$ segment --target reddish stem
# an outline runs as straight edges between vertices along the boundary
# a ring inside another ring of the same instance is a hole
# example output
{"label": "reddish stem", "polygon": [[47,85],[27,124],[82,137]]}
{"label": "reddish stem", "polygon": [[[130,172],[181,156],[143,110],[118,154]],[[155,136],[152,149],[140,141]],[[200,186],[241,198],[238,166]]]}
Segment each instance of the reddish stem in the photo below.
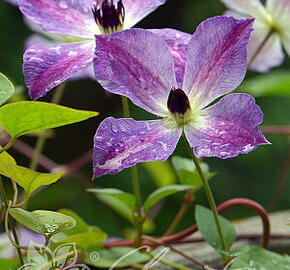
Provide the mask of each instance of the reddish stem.
{"label": "reddish stem", "polygon": [[260,129],[263,133],[274,134],[288,135],[289,137],[290,133],[290,126],[260,126]]}
{"label": "reddish stem", "polygon": [[[270,232],[270,224],[268,216],[266,211],[261,205],[254,201],[249,199],[243,198],[236,198],[226,201],[218,206],[217,210],[219,214],[228,209],[234,206],[245,206],[254,210],[261,217],[263,224],[262,246],[267,249],[269,248]],[[176,234],[159,238],[158,240],[167,243],[172,243],[181,240],[199,230],[196,224],[191,227],[187,229]],[[111,242],[104,245],[108,248],[110,247],[123,246],[134,246],[134,242],[131,240],[123,240],[119,241]],[[142,244],[145,245],[150,245],[150,243],[144,241]]]}

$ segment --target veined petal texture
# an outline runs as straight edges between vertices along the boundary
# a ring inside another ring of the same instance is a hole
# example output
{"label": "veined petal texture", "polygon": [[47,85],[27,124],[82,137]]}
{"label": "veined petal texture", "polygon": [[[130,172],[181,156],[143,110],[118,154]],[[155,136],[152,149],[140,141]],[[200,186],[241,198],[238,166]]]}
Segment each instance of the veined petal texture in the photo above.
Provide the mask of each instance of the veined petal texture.
{"label": "veined petal texture", "polygon": [[19,7],[22,12],[31,20],[35,23],[42,27],[44,30],[56,33],[81,37],[88,37],[92,38],[94,34],[100,33],[94,19],[92,8],[95,1],[93,0],[23,0],[19,0]]}
{"label": "veined petal texture", "polygon": [[246,74],[247,62],[247,47],[252,29],[253,19],[237,20],[232,17],[218,16],[206,20],[199,25],[192,37],[188,47],[187,56],[183,86],[183,90],[187,92],[191,101],[197,109],[201,109],[219,97],[229,92],[237,87],[241,82]]}
{"label": "veined petal texture", "polygon": [[187,138],[197,157],[218,157],[224,159],[234,157],[241,153],[245,154],[255,149],[258,145],[267,144],[269,143],[259,130],[258,125],[262,123],[263,119],[263,114],[258,105],[256,105],[253,97],[247,94],[230,94],[215,104],[202,111],[197,123],[193,123],[185,128],[185,133]]}
{"label": "veined petal texture", "polygon": [[94,140],[94,151],[93,158],[94,176],[95,178],[106,174],[113,174],[117,173],[125,168],[135,165],[136,163],[156,160],[163,161],[167,159],[173,152],[181,135],[181,129],[177,127],[168,128],[164,120],[138,121],[128,118],[117,119],[110,117],[104,120],[100,125],[96,133]]}
{"label": "veined petal texture", "polygon": [[96,36],[96,48],[94,60],[94,68],[97,81],[108,91],[117,94],[127,96],[133,103],[154,114],[161,116],[167,115],[168,111],[166,105],[168,96],[171,88],[177,86],[174,71],[174,64],[172,56],[164,40],[151,32],[141,29],[131,29],[118,32],[111,35],[102,35]]}
{"label": "veined petal texture", "polygon": [[171,53],[173,57],[174,63],[174,67],[177,83],[179,88],[182,88],[182,86],[184,75],[186,59],[186,54],[189,42],[191,38],[191,34],[185,33],[181,31],[173,29],[150,29],[150,31],[156,34],[164,39],[168,46]]}
{"label": "veined petal texture", "polygon": [[26,84],[30,91],[30,95],[32,99],[36,99],[45,95],[47,91],[48,91],[59,84],[77,73],[86,69],[92,64],[94,47],[95,45],[93,41],[87,42],[61,44],[48,48],[41,45],[36,45],[26,50],[24,56],[23,71]]}

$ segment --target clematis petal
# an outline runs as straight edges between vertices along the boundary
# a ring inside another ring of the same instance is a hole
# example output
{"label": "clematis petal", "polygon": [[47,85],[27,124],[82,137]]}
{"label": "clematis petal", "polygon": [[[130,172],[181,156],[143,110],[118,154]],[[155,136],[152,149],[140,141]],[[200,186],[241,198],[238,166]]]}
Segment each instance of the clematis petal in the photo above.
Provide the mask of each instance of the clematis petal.
{"label": "clematis petal", "polygon": [[[263,73],[267,72],[272,68],[281,65],[284,59],[284,54],[282,48],[281,39],[277,33],[273,33],[257,56],[255,56],[254,60],[248,69],[255,71],[261,72]],[[254,25],[254,31],[250,40],[248,47],[248,62],[253,57],[264,40],[269,32],[269,30],[266,25],[257,22],[256,21]]]}
{"label": "clematis petal", "polygon": [[[272,68],[281,65],[284,59],[284,54],[282,49],[281,42],[279,35],[274,33],[263,47],[263,48],[255,58],[249,68],[251,70],[263,73],[268,72]],[[248,63],[250,60],[257,51],[259,47],[262,43],[266,37],[270,30],[268,25],[261,21],[257,20],[253,23],[254,30],[249,41],[248,48]],[[245,19],[246,17],[234,11],[229,10],[224,13],[224,15],[233,17],[237,19]]]}
{"label": "clematis petal", "polygon": [[75,36],[82,37],[88,37],[92,38],[94,34],[98,34],[99,32],[98,28],[94,20],[94,17],[92,12],[92,8],[96,0],[80,0],[76,1],[66,0],[19,0],[19,8],[24,14],[26,16],[35,23],[42,27],[44,30],[56,33]]}
{"label": "clematis petal", "polygon": [[253,97],[247,94],[230,94],[222,99],[214,105],[202,111],[197,121],[186,127],[185,132],[187,138],[197,157],[218,157],[224,159],[234,157],[241,153],[245,154],[255,149],[258,145],[267,144],[269,143],[259,130],[258,125],[262,123],[263,119],[263,114],[258,105],[256,105]]}
{"label": "clematis petal", "polygon": [[187,56],[183,86],[183,90],[187,92],[193,105],[196,109],[200,109],[204,107],[220,96],[225,94],[236,88],[241,82],[245,76],[247,65],[247,47],[252,27],[253,19],[237,20],[232,17],[219,16],[205,20],[199,25],[192,37],[188,47]]}
{"label": "clematis petal", "polygon": [[249,15],[256,18],[260,20],[264,20],[266,21],[268,16],[266,11],[260,0],[221,0],[228,8],[238,12],[244,15]]}
{"label": "clematis petal", "polygon": [[164,39],[167,44],[172,55],[173,56],[175,73],[177,82],[179,88],[183,87],[182,86],[184,75],[185,66],[186,58],[186,53],[191,36],[192,35],[187,33],[173,29],[150,29],[150,31],[156,34]]}
{"label": "clematis petal", "polygon": [[166,0],[123,0],[123,4],[125,9],[125,20],[124,25],[125,29],[130,28],[140,21],[146,16],[152,12],[160,6],[166,2]]}
{"label": "clematis petal", "polygon": [[174,63],[170,52],[164,40],[151,32],[141,29],[123,30],[110,35],[102,35],[96,36],[96,48],[94,62],[95,75],[98,82],[107,90],[113,93],[123,95],[129,97],[135,104],[152,113],[162,116],[166,115],[168,112],[166,105],[168,95],[172,87],[177,86],[174,74]]}
{"label": "clematis petal", "polygon": [[104,120],[100,125],[96,133],[94,140],[94,153],[93,157],[94,175],[95,178],[106,174],[114,174],[137,163],[156,160],[163,161],[167,159],[173,152],[181,135],[182,130],[178,127],[172,127],[168,128],[165,120],[137,121],[129,118],[117,119],[110,117]]}
{"label": "clematis petal", "polygon": [[282,41],[286,51],[287,51],[288,55],[290,55],[290,30],[289,26],[290,10],[290,1],[288,0],[268,0],[266,3],[266,9],[268,9],[271,14],[273,18],[273,21],[277,24],[276,27],[278,27],[279,33],[282,39]]}
{"label": "clematis petal", "polygon": [[30,91],[30,95],[33,100],[43,96],[51,89],[72,76],[81,71],[88,68],[92,63],[94,47],[94,42],[82,42],[80,43],[67,43],[48,48],[41,45],[36,45],[26,51],[24,55],[23,73],[24,73],[26,84]]}

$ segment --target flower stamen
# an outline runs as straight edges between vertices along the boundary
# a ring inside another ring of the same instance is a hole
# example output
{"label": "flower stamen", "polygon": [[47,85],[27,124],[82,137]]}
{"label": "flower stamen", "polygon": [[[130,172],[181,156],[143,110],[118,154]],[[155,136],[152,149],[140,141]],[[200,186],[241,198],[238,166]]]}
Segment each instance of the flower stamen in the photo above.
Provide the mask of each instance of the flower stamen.
{"label": "flower stamen", "polygon": [[181,89],[172,88],[169,94],[167,102],[167,106],[170,112],[173,116],[174,117],[177,124],[182,125],[186,124],[190,119],[191,113],[190,103],[188,98],[185,92]]}
{"label": "flower stamen", "polygon": [[97,0],[97,3],[92,10],[94,15],[95,20],[102,34],[109,34],[113,33],[117,31],[123,30],[124,25],[125,11],[124,4],[123,6],[122,0],[118,0],[116,5],[115,7],[114,0],[108,1],[110,0]]}

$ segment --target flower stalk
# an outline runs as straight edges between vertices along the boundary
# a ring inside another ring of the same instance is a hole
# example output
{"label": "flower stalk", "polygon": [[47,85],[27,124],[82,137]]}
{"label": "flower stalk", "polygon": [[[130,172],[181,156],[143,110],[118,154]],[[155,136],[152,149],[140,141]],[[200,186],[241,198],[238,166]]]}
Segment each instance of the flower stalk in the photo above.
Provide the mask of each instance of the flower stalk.
{"label": "flower stalk", "polygon": [[[136,200],[136,213],[134,213],[134,218],[136,226],[136,230],[137,234],[136,236],[135,243],[136,247],[140,247],[142,243],[142,239],[143,229],[142,230],[143,222],[142,205],[142,201],[138,177],[137,167],[136,165],[131,168],[132,176],[132,182],[134,193]],[[130,114],[128,100],[125,96],[121,96],[122,101],[123,113],[123,114],[125,118],[129,118]]]}
{"label": "flower stalk", "polygon": [[213,195],[207,180],[203,173],[198,160],[189,144],[186,139],[186,141],[189,153],[195,163],[196,169],[203,183],[204,189],[211,209],[214,216],[214,218],[218,232],[221,243],[223,250],[226,250],[226,246],[225,241],[220,223],[218,216],[217,210]]}

